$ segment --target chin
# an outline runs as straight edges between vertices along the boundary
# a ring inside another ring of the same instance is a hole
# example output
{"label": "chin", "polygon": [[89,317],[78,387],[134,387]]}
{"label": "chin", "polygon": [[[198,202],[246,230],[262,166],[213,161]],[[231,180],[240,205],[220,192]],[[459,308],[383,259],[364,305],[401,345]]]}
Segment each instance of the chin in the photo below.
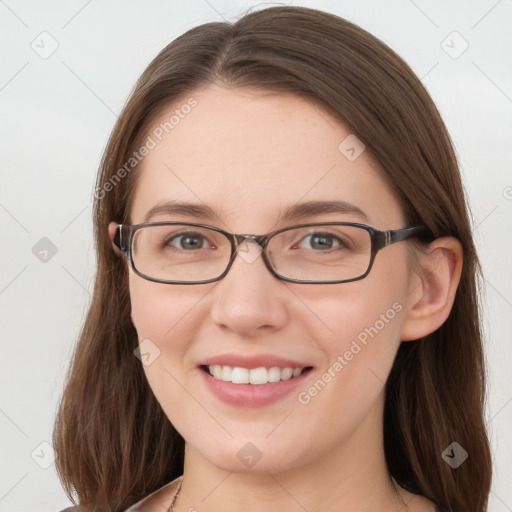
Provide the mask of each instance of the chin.
{"label": "chin", "polygon": [[297,446],[298,442],[289,436],[287,444],[277,435],[273,441],[267,437],[268,433],[260,436],[243,436],[231,438],[222,442],[217,439],[208,442],[203,436],[198,443],[193,445],[194,457],[198,455],[207,460],[213,465],[225,471],[246,474],[258,474],[277,473],[289,470],[301,464],[307,463],[305,453],[298,453]]}

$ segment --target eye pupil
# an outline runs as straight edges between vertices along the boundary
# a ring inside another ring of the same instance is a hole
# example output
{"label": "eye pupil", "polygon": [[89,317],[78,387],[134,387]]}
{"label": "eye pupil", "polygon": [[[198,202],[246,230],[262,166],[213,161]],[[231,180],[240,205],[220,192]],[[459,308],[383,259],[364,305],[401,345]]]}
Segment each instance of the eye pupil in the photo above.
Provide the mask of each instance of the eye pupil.
{"label": "eye pupil", "polygon": [[[324,247],[330,248],[332,247],[332,237],[330,236],[316,235],[312,237],[312,246],[315,247],[315,246],[319,248],[326,248]],[[331,243],[327,242],[328,238],[331,242]]]}
{"label": "eye pupil", "polygon": [[192,232],[188,232],[167,237],[163,243],[163,246],[168,246],[173,247],[177,249],[189,251],[193,251],[195,249],[202,249],[204,242],[204,236],[201,234]]}
{"label": "eye pupil", "polygon": [[201,245],[201,241],[200,243],[199,238],[201,237],[193,235],[195,236],[183,236],[182,239],[181,245],[185,248],[187,248],[187,244],[190,247],[194,248],[202,246]]}

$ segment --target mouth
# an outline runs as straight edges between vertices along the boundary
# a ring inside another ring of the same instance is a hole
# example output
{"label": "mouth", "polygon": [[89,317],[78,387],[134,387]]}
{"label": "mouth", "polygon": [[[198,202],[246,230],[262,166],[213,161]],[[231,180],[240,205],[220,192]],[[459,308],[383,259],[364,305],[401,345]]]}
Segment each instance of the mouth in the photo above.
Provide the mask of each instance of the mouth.
{"label": "mouth", "polygon": [[249,368],[234,366],[214,364],[216,365],[201,365],[200,369],[215,379],[223,382],[241,385],[262,385],[295,379],[312,370],[313,366],[299,367],[281,367],[277,366]]}
{"label": "mouth", "polygon": [[247,354],[225,353],[213,356],[198,362],[197,369],[206,390],[219,400],[231,406],[242,408],[264,407],[287,397],[293,396],[294,391],[303,386],[314,376],[315,367],[307,364],[304,360],[285,358],[271,353]]}

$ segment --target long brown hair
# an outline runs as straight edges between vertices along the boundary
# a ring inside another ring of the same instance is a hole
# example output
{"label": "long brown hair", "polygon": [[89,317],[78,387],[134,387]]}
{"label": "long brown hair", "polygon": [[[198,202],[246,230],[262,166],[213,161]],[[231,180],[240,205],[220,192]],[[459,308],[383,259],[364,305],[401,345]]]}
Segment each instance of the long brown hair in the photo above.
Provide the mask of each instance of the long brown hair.
{"label": "long brown hair", "polygon": [[[400,485],[435,502],[441,511],[478,512],[486,510],[491,481],[491,457],[484,418],[485,374],[478,296],[480,269],[471,230],[463,187],[451,140],[436,107],[418,78],[400,57],[372,35],[336,15],[301,7],[272,7],[247,14],[234,23],[212,22],[193,28],[164,48],[141,75],[108,141],[97,180],[94,222],[98,266],[92,302],[72,361],[54,431],[58,471],[68,496],[93,510],[120,511],[183,473],[184,441],[169,422],[150,389],[140,362],[133,353],[139,341],[131,321],[126,264],[114,254],[107,232],[109,221],[127,221],[137,170],[125,166],[161,111],[212,82],[295,94],[317,104],[349,126],[375,158],[402,205],[408,224],[424,223],[436,237],[453,236],[460,240],[465,255],[462,276],[451,314],[440,328],[421,340],[401,344],[387,383],[384,425],[385,451],[389,471]],[[454,470],[442,457],[443,451],[455,441],[470,454],[465,462]]]}

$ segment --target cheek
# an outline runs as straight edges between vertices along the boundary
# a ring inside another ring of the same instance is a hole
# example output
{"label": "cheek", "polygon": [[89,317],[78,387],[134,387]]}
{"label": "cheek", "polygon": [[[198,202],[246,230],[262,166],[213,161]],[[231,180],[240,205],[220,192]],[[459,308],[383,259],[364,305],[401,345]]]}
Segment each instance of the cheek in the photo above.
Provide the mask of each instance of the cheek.
{"label": "cheek", "polygon": [[142,279],[132,274],[130,278],[130,291],[132,318],[139,340],[144,372],[154,395],[177,430],[185,433],[189,432],[191,425],[205,423],[201,408],[191,406],[190,392],[195,395],[194,383],[189,380],[190,376],[187,352],[192,339],[190,333],[195,332],[191,322],[204,317],[205,312],[201,310],[201,297],[208,292],[205,288],[194,290],[154,283]]}
{"label": "cheek", "polygon": [[132,321],[137,332],[141,353],[145,350],[151,354],[151,364],[145,364],[143,369],[156,396],[160,400],[162,393],[174,394],[179,386],[170,378],[173,376],[185,385],[184,379],[188,377],[188,370],[195,368],[190,355],[190,348],[199,334],[200,326],[204,323],[208,313],[205,308],[203,300],[213,285],[202,285],[197,287],[168,285],[150,282],[131,273],[129,283]]}
{"label": "cheek", "polygon": [[[305,389],[301,403],[317,402],[320,409],[334,403],[338,404],[344,411],[360,409],[361,415],[382,391],[394,361],[400,342],[400,332],[404,314],[407,285],[407,274],[404,270],[400,271],[383,257],[374,267],[368,277],[360,281],[336,285],[331,289],[312,291],[310,296],[301,298],[311,305],[320,321],[316,320],[317,329],[311,328],[307,336],[316,339],[326,357],[313,389]],[[319,329],[324,335],[318,336]]]}
{"label": "cheek", "polygon": [[[320,337],[330,355],[350,348],[351,342],[355,340],[369,347],[369,340],[376,339],[383,340],[382,343],[375,343],[375,350],[385,349],[384,345],[392,345],[392,349],[397,347],[399,334],[408,286],[408,279],[406,271],[392,264],[384,258],[375,262],[373,269],[365,279],[353,282],[308,289],[307,294],[297,292],[312,312],[310,324],[315,323],[317,335],[314,339]],[[388,340],[393,343],[385,343],[384,340]]]}
{"label": "cheek", "polygon": [[[144,370],[151,386],[157,398],[163,389],[169,390],[168,382],[169,374],[174,374],[177,360],[181,363],[185,349],[185,337],[179,335],[179,331],[184,327],[187,310],[191,309],[186,299],[179,300],[179,296],[177,288],[172,289],[167,285],[150,282],[132,274],[130,280],[131,318],[137,333]],[[171,351],[169,339],[174,339]]]}
{"label": "cheek", "polygon": [[159,288],[165,286],[143,280],[137,276],[130,274],[130,291],[131,313],[132,321],[138,333],[139,342],[146,338],[153,338],[160,339],[160,333],[170,321],[168,310],[168,306],[162,292],[159,292]]}
{"label": "cheek", "polygon": [[202,285],[193,290],[188,286],[169,285],[150,282],[130,273],[129,285],[132,321],[137,331],[140,341],[145,338],[150,338],[161,344],[170,337],[175,339],[174,347],[180,347],[180,336],[172,335],[185,329],[190,320],[197,316],[201,309],[201,298],[209,292],[207,285]]}

